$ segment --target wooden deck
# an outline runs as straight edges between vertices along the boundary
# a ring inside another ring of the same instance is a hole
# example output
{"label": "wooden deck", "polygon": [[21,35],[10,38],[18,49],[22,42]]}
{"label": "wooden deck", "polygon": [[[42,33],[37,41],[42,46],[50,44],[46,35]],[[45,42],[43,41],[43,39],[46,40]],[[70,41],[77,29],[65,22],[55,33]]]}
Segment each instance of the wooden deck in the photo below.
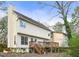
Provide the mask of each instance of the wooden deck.
{"label": "wooden deck", "polygon": [[46,48],[51,48],[51,52],[53,47],[56,48],[54,47],[59,47],[59,44],[55,42],[41,42],[37,43],[33,42],[29,42],[30,48],[34,49],[32,51],[34,50],[38,52],[37,53],[41,54],[45,52],[46,52]]}
{"label": "wooden deck", "polygon": [[35,45],[33,44],[37,44],[42,46],[43,47],[59,47],[59,44],[56,42],[41,42],[37,43],[33,42],[29,42],[29,46],[31,47]]}

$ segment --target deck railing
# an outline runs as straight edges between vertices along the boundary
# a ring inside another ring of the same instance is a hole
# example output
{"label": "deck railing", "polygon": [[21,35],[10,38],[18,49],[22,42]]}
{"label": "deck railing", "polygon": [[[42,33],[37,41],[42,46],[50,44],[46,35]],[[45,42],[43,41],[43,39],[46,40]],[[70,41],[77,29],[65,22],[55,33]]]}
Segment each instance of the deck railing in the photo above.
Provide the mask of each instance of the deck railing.
{"label": "deck railing", "polygon": [[43,47],[59,47],[59,44],[56,42],[31,42],[30,40],[29,45],[32,46],[35,44],[41,45]]}

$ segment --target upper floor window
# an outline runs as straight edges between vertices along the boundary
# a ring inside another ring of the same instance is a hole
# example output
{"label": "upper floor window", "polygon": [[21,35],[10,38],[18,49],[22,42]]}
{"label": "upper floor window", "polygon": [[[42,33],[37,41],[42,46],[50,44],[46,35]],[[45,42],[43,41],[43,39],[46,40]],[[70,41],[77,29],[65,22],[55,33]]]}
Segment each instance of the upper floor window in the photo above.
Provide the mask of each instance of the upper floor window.
{"label": "upper floor window", "polygon": [[21,27],[25,28],[26,26],[26,22],[22,20],[20,20],[20,27]]}

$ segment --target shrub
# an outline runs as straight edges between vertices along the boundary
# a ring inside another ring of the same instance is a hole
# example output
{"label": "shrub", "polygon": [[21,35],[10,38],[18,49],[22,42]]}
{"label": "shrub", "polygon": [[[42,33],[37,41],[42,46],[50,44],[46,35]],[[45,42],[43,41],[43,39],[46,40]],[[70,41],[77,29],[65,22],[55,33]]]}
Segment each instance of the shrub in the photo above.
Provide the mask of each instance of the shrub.
{"label": "shrub", "polygon": [[0,44],[0,52],[4,52],[2,51],[8,46],[5,44]]}
{"label": "shrub", "polygon": [[75,33],[71,35],[73,36],[72,39],[70,41],[70,48],[71,46],[70,51],[70,55],[73,56],[79,56],[79,34],[76,33],[75,35]]}
{"label": "shrub", "polygon": [[70,49],[71,53],[70,51],[70,55],[75,57],[79,57],[79,47],[72,47],[74,48]]}
{"label": "shrub", "polygon": [[52,52],[67,52],[65,51],[69,48],[65,47],[53,47],[52,50]]}
{"label": "shrub", "polygon": [[6,51],[11,51],[10,48],[5,48]]}

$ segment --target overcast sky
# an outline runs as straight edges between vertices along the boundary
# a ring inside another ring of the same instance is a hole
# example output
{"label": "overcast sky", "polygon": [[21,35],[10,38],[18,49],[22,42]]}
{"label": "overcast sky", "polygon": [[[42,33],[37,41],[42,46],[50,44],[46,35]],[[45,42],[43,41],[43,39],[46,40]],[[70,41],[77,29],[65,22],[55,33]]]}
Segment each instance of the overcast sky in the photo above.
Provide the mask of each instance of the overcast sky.
{"label": "overcast sky", "polygon": [[[23,1],[20,2],[20,1],[17,2],[14,1],[10,2],[6,2],[12,4],[13,6],[14,4],[14,6],[18,12],[19,12],[37,21],[39,21],[43,23],[46,23],[50,25],[54,25],[55,23],[59,21],[62,22],[64,21],[57,16],[56,15],[58,14],[56,9],[54,8],[50,9],[52,8],[43,4],[40,4],[36,1],[37,2],[31,1],[32,2],[26,1],[21,2]],[[74,2],[71,7],[71,9],[70,13],[72,13],[74,8],[77,6],[79,6],[79,2]],[[45,3],[53,4],[54,6],[54,2],[45,2]],[[1,10],[0,13],[2,17],[4,14]],[[68,19],[70,22],[71,17],[69,14]],[[43,3],[44,3],[44,2],[43,2]]]}

